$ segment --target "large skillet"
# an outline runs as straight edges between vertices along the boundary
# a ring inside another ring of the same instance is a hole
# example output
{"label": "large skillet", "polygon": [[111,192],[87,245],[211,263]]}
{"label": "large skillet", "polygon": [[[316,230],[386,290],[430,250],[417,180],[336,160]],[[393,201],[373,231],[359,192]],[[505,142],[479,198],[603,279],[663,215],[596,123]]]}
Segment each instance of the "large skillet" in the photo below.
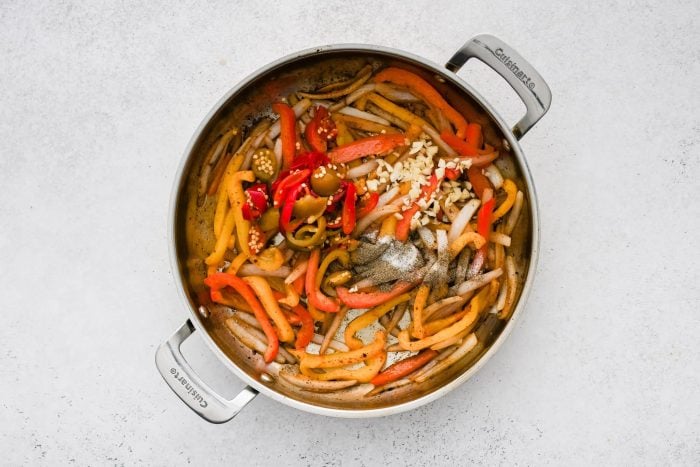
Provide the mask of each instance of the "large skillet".
{"label": "large skillet", "polygon": [[[466,43],[443,67],[408,53],[383,47],[367,45],[338,45],[315,48],[290,55],[264,67],[231,89],[212,110],[192,137],[178,171],[172,197],[169,229],[172,266],[179,290],[191,316],[156,352],[156,366],[168,385],[191,409],[210,422],[219,423],[230,420],[260,392],[286,405],[317,414],[342,417],[371,417],[393,414],[416,408],[440,397],[469,379],[501,345],[521,315],[531,285],[538,256],[539,224],[535,191],[530,173],[518,141],[547,111],[551,102],[550,90],[540,75],[510,46],[490,35],[479,35]],[[205,272],[203,261],[213,244],[211,222],[213,202],[197,197],[198,174],[207,150],[223,129],[249,125],[270,112],[270,103],[296,90],[310,90],[330,81],[352,76],[368,62],[377,66],[394,65],[410,69],[427,79],[470,121],[482,124],[486,141],[500,149],[499,167],[525,193],[525,203],[510,251],[515,256],[520,288],[517,304],[509,320],[505,323],[492,316],[485,320],[476,331],[479,342],[476,348],[446,372],[417,386],[410,385],[369,398],[332,396],[290,389],[265,372],[261,359],[236,342],[222,324],[228,310],[215,306],[201,307],[197,297],[206,292],[202,283]],[[491,67],[510,84],[526,105],[526,115],[511,129],[486,100],[455,74],[469,58],[477,58]],[[221,397],[199,378],[181,354],[180,346],[195,330],[199,332],[214,354],[248,385],[232,401]]]}

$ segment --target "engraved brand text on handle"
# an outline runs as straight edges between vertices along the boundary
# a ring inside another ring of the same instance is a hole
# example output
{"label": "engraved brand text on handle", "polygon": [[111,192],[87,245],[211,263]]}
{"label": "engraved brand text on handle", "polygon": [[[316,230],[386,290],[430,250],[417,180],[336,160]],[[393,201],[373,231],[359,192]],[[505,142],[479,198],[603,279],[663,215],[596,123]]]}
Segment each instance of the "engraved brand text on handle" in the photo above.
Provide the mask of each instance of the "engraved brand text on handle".
{"label": "engraved brand text on handle", "polygon": [[200,407],[205,408],[209,405],[203,397],[190,383],[184,376],[180,376],[179,372],[175,368],[171,368],[170,371],[174,378],[179,381],[190,396],[197,402],[199,402]]}
{"label": "engraved brand text on handle", "polygon": [[535,86],[535,82],[531,80],[529,76],[520,69],[517,63],[511,60],[510,56],[506,55],[501,47],[495,50],[494,55],[521,81],[531,90],[534,90]]}

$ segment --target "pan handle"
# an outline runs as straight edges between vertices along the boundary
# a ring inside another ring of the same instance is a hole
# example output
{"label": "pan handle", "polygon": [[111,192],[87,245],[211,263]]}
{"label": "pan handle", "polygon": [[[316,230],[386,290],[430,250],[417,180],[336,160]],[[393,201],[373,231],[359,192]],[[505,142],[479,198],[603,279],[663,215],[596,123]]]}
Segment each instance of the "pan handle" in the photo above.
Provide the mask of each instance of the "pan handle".
{"label": "pan handle", "polygon": [[196,330],[189,319],[169,338],[159,346],[156,352],[155,359],[156,367],[168,385],[183,402],[204,419],[213,423],[224,423],[235,417],[258,393],[254,388],[247,386],[232,400],[228,400],[220,396],[199,378],[181,353],[180,346]]}
{"label": "pan handle", "polygon": [[476,58],[489,66],[508,82],[524,103],[526,107],[526,115],[511,129],[517,139],[521,139],[537,122],[548,110],[551,104],[551,91],[542,77],[526,60],[511,47],[496,37],[487,34],[483,34],[475,37],[465,43],[450,59],[446,64],[446,68],[455,73],[471,58]]}

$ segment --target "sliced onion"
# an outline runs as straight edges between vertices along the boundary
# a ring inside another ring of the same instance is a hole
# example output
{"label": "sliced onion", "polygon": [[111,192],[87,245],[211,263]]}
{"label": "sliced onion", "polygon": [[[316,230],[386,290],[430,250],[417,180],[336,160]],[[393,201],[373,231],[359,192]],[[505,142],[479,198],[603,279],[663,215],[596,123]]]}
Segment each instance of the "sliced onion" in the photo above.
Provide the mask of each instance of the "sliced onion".
{"label": "sliced onion", "polygon": [[424,309],[423,313],[423,317],[426,322],[434,313],[438,312],[444,308],[448,306],[456,305],[458,302],[461,306],[465,301],[464,297],[459,296],[451,296],[440,300],[430,305]]}
{"label": "sliced onion", "polygon": [[383,83],[378,83],[376,89],[377,92],[388,99],[395,102],[404,103],[409,103],[418,102],[422,100],[417,97],[409,91],[405,89],[393,86]]}
{"label": "sliced onion", "polygon": [[502,275],[503,271],[501,268],[499,268],[480,275],[466,281],[458,285],[455,290],[455,295],[462,295],[480,288]]}
{"label": "sliced onion", "polygon": [[[254,315],[243,312],[237,311],[232,314],[232,317],[236,320],[245,323],[244,326],[248,324],[247,331],[248,331],[267,346],[267,338],[261,330],[262,326],[258,322]],[[296,363],[297,359],[282,346],[279,346],[279,354],[287,361],[291,363]]]}
{"label": "sliced onion", "polygon": [[390,122],[395,126],[404,130],[408,129],[410,125],[397,117],[390,113],[385,111],[374,104],[368,101],[367,107],[367,111],[368,111],[380,117],[385,119]]}
{"label": "sliced onion", "polygon": [[497,189],[501,188],[504,182],[504,178],[501,173],[497,166],[490,164],[484,170],[484,175],[489,179],[493,186]]}
{"label": "sliced onion", "polygon": [[376,83],[371,83],[369,84],[365,84],[347,96],[344,99],[337,103],[332,105],[329,109],[332,112],[336,112],[345,107],[351,104],[364,95],[372,91],[376,88]]}
{"label": "sliced onion", "polygon": [[356,237],[360,235],[365,230],[373,223],[378,220],[388,215],[393,214],[399,211],[399,207],[394,205],[390,204],[374,210],[362,218],[358,221],[353,234]]}
{"label": "sliced onion", "polygon": [[297,262],[290,274],[286,277],[284,282],[287,284],[291,284],[303,274],[305,273],[308,267],[308,260],[304,260],[300,261],[297,260]]}
{"label": "sliced onion", "polygon": [[380,165],[376,159],[373,159],[360,165],[352,168],[348,170],[346,174],[346,178],[351,179],[355,179],[367,175],[377,168]]}
{"label": "sliced onion", "polygon": [[489,240],[494,243],[508,247],[511,245],[511,237],[505,234],[498,232],[492,232],[489,236]]}
{"label": "sliced onion", "polygon": [[421,227],[417,230],[419,235],[426,247],[432,250],[437,249],[437,244],[435,236],[431,230],[425,227]]}
{"label": "sliced onion", "polygon": [[440,362],[431,369],[430,370],[415,378],[415,383],[421,383],[441,372],[448,368],[463,357],[477,345],[478,341],[475,334],[471,333],[451,355]]}
{"label": "sliced onion", "polygon": [[507,286],[507,281],[504,281],[501,285],[498,296],[497,297],[495,306],[498,311],[502,310],[504,308],[506,301],[508,287]]}
{"label": "sliced onion", "polygon": [[458,155],[454,149],[444,142],[436,130],[431,126],[426,124],[422,126],[423,131],[428,134],[435,144],[439,147],[450,157],[458,157]]}
{"label": "sliced onion", "polygon": [[371,77],[372,73],[372,66],[368,64],[359,71],[352,82],[350,82],[347,86],[340,89],[322,93],[313,93],[299,92],[298,94],[301,96],[313,99],[336,99],[351,93],[357,89]]}
{"label": "sliced onion", "polygon": [[481,203],[479,199],[471,199],[463,206],[456,218],[452,223],[448,235],[449,242],[455,241],[464,231],[467,225],[479,207]]}
{"label": "sliced onion", "polygon": [[[350,350],[344,343],[334,339],[331,339],[328,347],[337,351],[346,352]],[[322,344],[325,337],[319,334],[314,334],[313,339],[312,337],[312,342],[318,345]]]}
{"label": "sliced onion", "polygon": [[332,340],[345,317],[349,308],[342,306],[340,311],[336,313],[330,326],[328,329],[320,346],[319,355],[323,355],[329,347]]}
{"label": "sliced onion", "polygon": [[407,206],[410,204],[410,195],[406,194],[395,199],[390,202],[389,205],[392,205],[400,207]]}
{"label": "sliced onion", "polygon": [[238,276],[252,276],[252,275],[268,277],[275,277],[286,278],[291,272],[290,266],[283,266],[274,271],[266,271],[253,264],[243,264],[238,271]]}
{"label": "sliced onion", "polygon": [[385,119],[368,112],[362,111],[353,107],[347,106],[337,111],[339,113],[355,117],[369,121],[387,126],[391,126],[391,122]]}
{"label": "sliced onion", "polygon": [[507,221],[505,226],[504,233],[508,235],[511,235],[514,228],[517,223],[521,210],[523,206],[524,198],[522,191],[518,191],[515,201],[511,210]]}
{"label": "sliced onion", "polygon": [[399,187],[395,186],[381,195],[378,200],[376,208],[380,208],[384,206],[390,202],[399,192]]}
{"label": "sliced onion", "polygon": [[[267,347],[267,343],[251,332],[251,328],[245,326],[235,319],[229,318],[225,323],[228,328],[239,340],[243,344],[261,354],[265,353]],[[275,361],[279,363],[285,363],[285,358],[279,353],[275,356]]]}
{"label": "sliced onion", "polygon": [[278,375],[281,378],[293,385],[308,391],[321,392],[330,392],[348,388],[357,384],[357,380],[339,381],[322,381],[316,380],[299,373],[298,368],[286,366],[280,369]]}
{"label": "sliced onion", "polygon": [[465,280],[469,266],[471,255],[471,249],[463,248],[458,257],[456,269],[455,279],[455,283],[459,283]]}
{"label": "sliced onion", "polygon": [[507,290],[505,303],[500,318],[507,318],[510,314],[514,305],[517,288],[517,279],[514,261],[512,256],[507,256],[505,262],[506,274]]}

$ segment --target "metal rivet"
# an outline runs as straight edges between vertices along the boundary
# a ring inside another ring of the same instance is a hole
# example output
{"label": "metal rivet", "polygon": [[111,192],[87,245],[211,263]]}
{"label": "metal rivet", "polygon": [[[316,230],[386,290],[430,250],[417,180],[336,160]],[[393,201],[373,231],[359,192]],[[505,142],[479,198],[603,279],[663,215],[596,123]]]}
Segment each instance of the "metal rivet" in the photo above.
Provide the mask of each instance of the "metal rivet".
{"label": "metal rivet", "polygon": [[204,306],[199,306],[198,310],[201,316],[205,318],[208,318],[210,314],[209,309]]}
{"label": "metal rivet", "polygon": [[441,76],[436,74],[437,75],[434,75],[435,80],[441,83],[445,83],[445,79]]}
{"label": "metal rivet", "polygon": [[503,140],[502,138],[502,144],[504,149],[508,152],[512,151],[511,150],[511,147],[509,142],[504,138]]}
{"label": "metal rivet", "polygon": [[261,373],[260,378],[263,382],[268,383],[272,383],[274,382],[274,378],[272,376],[267,373]]}

